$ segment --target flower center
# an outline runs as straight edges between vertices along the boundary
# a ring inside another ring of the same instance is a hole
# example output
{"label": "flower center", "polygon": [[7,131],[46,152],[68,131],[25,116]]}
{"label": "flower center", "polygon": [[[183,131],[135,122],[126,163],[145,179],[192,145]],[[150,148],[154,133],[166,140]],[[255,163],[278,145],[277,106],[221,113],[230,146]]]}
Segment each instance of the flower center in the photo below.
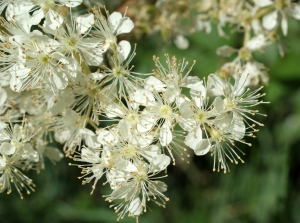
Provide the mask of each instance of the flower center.
{"label": "flower center", "polygon": [[239,50],[239,55],[242,60],[246,60],[247,61],[251,59],[252,58],[252,54],[250,50],[247,48],[243,48]]}
{"label": "flower center", "polygon": [[225,100],[224,98],[224,103],[226,107],[230,110],[232,110],[232,108],[233,108],[237,105],[231,100],[226,98]]}
{"label": "flower center", "polygon": [[170,106],[166,105],[162,105],[159,109],[159,114],[161,118],[166,118],[164,119],[170,118],[170,117],[172,114],[172,108]]}
{"label": "flower center", "polygon": [[117,40],[118,39],[114,36],[108,38],[104,41],[108,44],[109,44],[109,45],[111,49],[115,49]]}
{"label": "flower center", "polygon": [[200,123],[204,123],[207,119],[206,113],[205,112],[201,110],[201,111],[198,112],[198,122]]}
{"label": "flower center", "polygon": [[138,114],[134,113],[131,113],[127,115],[127,119],[130,124],[132,125],[136,125],[139,119]]}
{"label": "flower center", "polygon": [[146,171],[145,167],[141,166],[136,167],[138,168],[138,172],[134,173],[133,174],[135,181],[139,183],[142,182],[143,182],[148,180],[147,169]]}
{"label": "flower center", "polygon": [[224,140],[223,133],[220,131],[214,130],[214,129],[210,131],[210,132],[212,139],[216,141],[221,142]]}
{"label": "flower center", "polygon": [[43,65],[47,65],[49,62],[49,58],[47,56],[43,56],[40,60],[40,61]]}
{"label": "flower center", "polygon": [[125,69],[122,67],[116,67],[114,68],[113,68],[112,72],[113,76],[117,77],[118,78],[122,77],[123,75],[124,77]]}
{"label": "flower center", "polygon": [[123,151],[122,152],[124,156],[128,159],[131,159],[135,157],[136,155],[137,148],[134,146],[129,144],[123,147]]}
{"label": "flower center", "polygon": [[77,40],[73,37],[70,37],[70,39],[69,37],[66,43],[66,44],[68,47],[68,48],[72,49],[71,50],[75,48],[77,44]]}

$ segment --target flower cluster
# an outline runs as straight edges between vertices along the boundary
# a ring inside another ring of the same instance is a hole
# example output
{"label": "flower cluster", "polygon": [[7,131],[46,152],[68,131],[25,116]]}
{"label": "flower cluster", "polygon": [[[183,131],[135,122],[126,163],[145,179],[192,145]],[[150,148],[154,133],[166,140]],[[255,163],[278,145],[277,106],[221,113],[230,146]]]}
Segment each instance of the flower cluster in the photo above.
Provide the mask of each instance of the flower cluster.
{"label": "flower cluster", "polygon": [[[179,159],[188,161],[190,148],[197,155],[212,154],[214,162],[212,170],[230,172],[228,161],[236,163],[243,162],[237,143],[250,144],[243,138],[252,137],[257,130],[256,125],[263,126],[252,116],[261,114],[251,108],[264,102],[260,99],[265,95],[260,93],[261,87],[253,91],[247,87],[253,73],[250,67],[242,72],[233,72],[233,78],[221,78],[216,73],[203,80],[190,75],[195,62],[191,66],[187,61],[166,55],[166,63],[156,56],[153,57],[155,68],[150,74],[145,74],[133,72],[132,60],[135,55],[135,48],[131,54],[131,44],[125,40],[119,41],[118,36],[132,31],[134,24],[130,18],[118,12],[109,13],[105,7],[93,7],[91,12],[84,15],[67,17],[58,13],[57,7],[61,6],[74,7],[80,5],[81,0],[10,1],[1,2],[1,9],[5,14],[5,18],[1,18],[0,51],[1,62],[0,89],[0,191],[11,192],[12,182],[22,197],[22,188],[29,193],[34,190],[34,184],[23,172],[33,169],[39,171],[44,168],[44,157],[48,157],[54,163],[62,159],[62,153],[50,144],[54,140],[62,144],[65,154],[77,163],[69,164],[78,166],[82,171],[83,184],[93,182],[92,193],[100,180],[111,187],[112,193],[104,196],[118,214],[118,220],[128,215],[137,219],[147,208],[147,202],[151,201],[164,208],[169,198],[164,194],[168,186],[159,179],[166,177],[167,166]],[[247,42],[247,50],[257,50],[257,43],[252,43],[262,39]],[[239,52],[240,59],[244,53]]]}
{"label": "flower cluster", "polygon": [[229,57],[235,54],[237,55],[233,60],[223,65],[216,73],[220,77],[224,78],[230,76],[236,78],[240,72],[249,73],[250,75],[244,85],[252,87],[261,83],[265,86],[269,80],[266,66],[254,59],[253,52],[258,51],[262,52],[269,44],[277,42],[280,55],[284,56],[284,50],[279,41],[281,35],[287,36],[288,30],[288,17],[300,20],[300,5],[299,1],[285,0],[204,0],[188,0],[184,1],[162,0],[155,1],[155,4],[145,0],[138,1],[129,1],[134,2],[128,13],[134,17],[138,26],[135,30],[135,36],[138,37],[143,33],[151,34],[159,31],[166,41],[172,39],[175,45],[180,49],[189,49],[189,36],[197,32],[211,33],[214,24],[217,26],[218,33],[222,37],[229,38],[228,28],[232,29],[230,33],[237,32],[243,39],[242,46],[237,49],[226,45],[221,47],[217,50],[217,54],[224,57]]}

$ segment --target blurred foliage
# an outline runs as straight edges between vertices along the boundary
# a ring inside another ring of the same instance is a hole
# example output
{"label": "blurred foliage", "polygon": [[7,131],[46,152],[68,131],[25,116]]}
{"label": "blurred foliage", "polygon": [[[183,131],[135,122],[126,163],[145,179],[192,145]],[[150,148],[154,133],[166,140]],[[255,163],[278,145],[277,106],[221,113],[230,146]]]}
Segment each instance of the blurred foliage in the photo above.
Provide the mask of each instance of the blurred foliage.
{"label": "blurred foliage", "polygon": [[[180,163],[170,168],[166,182],[168,186],[167,195],[170,199],[165,210],[151,203],[147,213],[141,216],[140,222],[144,223],[157,222],[179,223],[183,222],[196,223],[201,222],[226,223],[249,223],[300,222],[300,182],[299,178],[300,162],[300,71],[299,67],[300,49],[300,27],[299,22],[289,20],[289,31],[288,36],[280,41],[286,53],[283,59],[279,55],[276,43],[267,48],[265,52],[256,53],[255,58],[269,67],[270,83],[264,90],[267,94],[264,100],[271,101],[271,105],[263,105],[259,109],[269,117],[259,117],[265,126],[260,128],[256,139],[250,139],[252,147],[241,147],[246,154],[243,158],[246,164],[230,165],[231,170],[230,174],[212,173],[212,160],[211,156],[193,157],[190,165]],[[33,179],[37,186],[35,193],[21,200],[16,192],[10,195],[0,194],[0,216],[1,222],[10,223],[23,223],[40,222],[47,223],[90,222],[107,223],[117,221],[114,211],[108,208],[109,204],[103,200],[102,195],[110,193],[108,186],[102,186],[100,182],[97,189],[93,195],[89,195],[92,185],[81,186],[81,181],[76,177],[80,175],[80,169],[67,164],[72,161],[66,158],[55,166],[46,161],[46,170],[38,175],[31,174]],[[198,33],[189,37],[190,47],[186,50],[179,50],[171,44],[167,45],[162,39],[159,34],[141,39],[137,44],[137,55],[132,62],[135,66],[134,71],[149,73],[155,67],[151,57],[155,55],[163,59],[163,54],[168,52],[170,56],[175,55],[179,59],[185,57],[191,64],[193,60],[197,60],[191,75],[197,75],[202,78],[215,71],[226,61],[216,55],[215,51],[219,47],[226,44],[237,48],[241,46],[242,37],[238,34],[233,35],[228,39],[220,38],[214,29],[210,34]],[[124,218],[123,223],[134,222],[134,219]]]}

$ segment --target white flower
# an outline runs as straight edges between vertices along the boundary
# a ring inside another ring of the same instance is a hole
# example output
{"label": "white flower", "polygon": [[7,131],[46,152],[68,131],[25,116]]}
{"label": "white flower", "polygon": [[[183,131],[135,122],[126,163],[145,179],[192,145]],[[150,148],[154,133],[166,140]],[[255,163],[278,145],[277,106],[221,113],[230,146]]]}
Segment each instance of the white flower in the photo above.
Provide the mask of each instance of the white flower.
{"label": "white flower", "polygon": [[179,34],[175,37],[174,42],[175,44],[178,48],[183,50],[188,48],[189,47],[189,43],[188,39],[183,36],[182,34]]}
{"label": "white flower", "polygon": [[88,183],[94,180],[94,185],[93,183],[91,194],[92,194],[95,188],[98,181],[103,175],[105,172],[105,168],[108,168],[110,164],[108,155],[110,154],[108,153],[102,152],[99,150],[95,150],[87,148],[82,148],[81,153],[81,155],[75,155],[73,159],[75,160],[73,161],[78,161],[87,163],[89,164],[78,165],[78,167],[82,168],[82,174],[84,175],[79,178],[84,178],[83,183],[84,184]]}
{"label": "white flower", "polygon": [[101,7],[98,11],[96,8],[93,8],[93,12],[95,15],[95,21],[94,28],[97,30],[93,30],[90,35],[95,38],[102,42],[100,46],[102,51],[102,52],[106,52],[110,48],[113,50],[118,51],[121,56],[122,54],[122,60],[126,59],[130,51],[130,45],[128,41],[121,41],[118,45],[117,40],[117,35],[124,33],[129,33],[133,29],[134,25],[131,19],[127,17],[123,17],[121,13],[117,12],[114,12],[108,16],[107,20],[101,12]]}
{"label": "white flower", "polygon": [[[249,121],[253,122],[261,126],[264,125],[254,120],[250,115],[252,116],[256,114],[260,114],[258,110],[250,109],[259,104],[266,103],[270,103],[268,102],[259,101],[259,99],[265,95],[258,92],[264,87],[261,87],[251,92],[249,88],[244,89],[244,83],[248,77],[248,75],[242,75],[244,76],[239,75],[235,81],[234,85],[231,85],[229,82],[223,81],[215,75],[211,74],[208,79],[208,87],[213,91],[216,96],[222,96],[224,100],[219,100],[215,101],[215,107],[224,108],[225,111],[233,112],[235,116],[239,119],[245,119]],[[247,121],[246,123],[249,127],[253,129]]]}
{"label": "white flower", "polygon": [[289,15],[295,18],[296,19],[300,20],[300,8],[299,3],[293,3],[290,1],[280,1],[260,0],[256,0],[255,3],[258,7],[265,7],[270,6],[268,7],[274,6],[275,10],[263,16],[262,21],[262,25],[265,29],[270,30],[272,30],[279,25],[279,16],[281,20],[280,25],[283,33],[286,37],[288,30],[288,26],[287,15]]}
{"label": "white flower", "polygon": [[130,216],[137,217],[143,212],[141,211],[146,211],[146,202],[154,198],[156,203],[165,207],[166,201],[170,200],[162,193],[167,190],[167,186],[163,182],[156,180],[155,175],[164,170],[170,163],[170,157],[163,155],[158,155],[148,166],[146,163],[134,164],[133,168],[129,177],[124,182],[120,182],[118,186],[106,199],[107,201],[112,202],[122,198],[121,205],[114,204],[109,207],[113,207],[119,217],[118,219],[122,219],[127,212],[129,212]]}
{"label": "white flower", "polygon": [[80,16],[76,18],[71,18],[71,26],[69,23],[65,23],[63,18],[56,12],[50,9],[47,13],[45,17],[45,21],[43,25],[43,30],[48,33],[55,35],[56,39],[60,44],[57,50],[62,53],[67,54],[68,58],[71,54],[73,58],[79,55],[83,61],[89,65],[97,66],[101,64],[103,59],[101,51],[95,48],[99,43],[99,41],[91,38],[86,38],[87,35],[91,28],[94,23],[94,14],[87,14]]}
{"label": "white flower", "polygon": [[10,86],[13,91],[21,91],[25,89],[33,88],[41,85],[41,83],[45,83],[57,89],[63,89],[67,86],[68,82],[67,71],[65,70],[63,65],[68,63],[64,55],[58,52],[52,50],[58,47],[54,40],[50,40],[47,36],[37,33],[32,41],[28,41],[28,39],[21,36],[14,36],[10,38],[12,43],[18,46],[22,45],[22,51],[23,57],[26,57],[25,61],[20,61],[19,67],[15,67],[10,70],[11,77]]}
{"label": "white flower", "polygon": [[[122,58],[117,57],[121,55],[119,53],[113,57],[111,59],[112,64],[112,68],[104,67],[107,68],[100,73],[95,74],[93,77],[94,80],[100,81],[104,82],[101,84],[109,84],[111,88],[117,88],[119,98],[128,94],[129,96],[133,94],[137,90],[142,88],[142,81],[144,80],[136,75],[140,75],[140,73],[136,73],[132,71],[133,65],[129,65],[136,54],[134,51],[125,62]],[[125,43],[124,41],[121,41],[120,44]],[[129,46],[129,50],[128,54],[130,51],[130,44]],[[126,58],[129,57],[127,53]]]}
{"label": "white flower", "polygon": [[28,142],[33,135],[29,131],[27,128],[27,125],[23,124],[22,126],[16,124],[15,126],[8,125],[4,128],[0,130],[0,175],[1,173],[0,182],[0,192],[7,190],[8,195],[12,191],[11,187],[11,183],[13,183],[21,197],[23,199],[22,190],[25,189],[29,195],[30,191],[34,191],[34,185],[31,180],[20,171],[20,169],[25,170],[31,169],[33,164],[38,162],[39,158],[37,153]]}
{"label": "white flower", "polygon": [[260,50],[264,48],[266,46],[270,44],[271,44],[271,43],[265,35],[261,34],[260,34],[256,36],[255,36],[249,40],[246,44],[246,46],[249,50],[254,51]]}
{"label": "white flower", "polygon": [[[62,114],[62,116],[56,118],[56,121],[53,127],[55,130],[54,136],[57,141],[61,143],[64,143],[64,151],[68,154],[73,153],[76,149],[77,148],[81,148],[82,142],[85,139],[89,140],[89,136],[90,137],[94,136],[94,134],[90,134],[90,131],[87,129],[85,127],[87,121],[86,118],[81,116],[74,111],[70,109],[66,109]],[[95,142],[96,138],[95,136],[91,143],[94,144],[98,144]]]}
{"label": "white flower", "polygon": [[153,59],[155,63],[156,68],[157,69],[153,70],[154,77],[150,77],[146,80],[146,84],[145,88],[150,90],[159,92],[164,91],[164,97],[170,102],[175,101],[179,96],[181,91],[181,87],[191,88],[195,88],[198,83],[201,83],[199,79],[196,81],[194,79],[198,77],[190,77],[188,76],[192,69],[195,63],[195,60],[193,63],[184,75],[183,73],[189,63],[184,59],[179,61],[174,55],[171,60],[167,53],[166,56],[167,69],[160,62],[158,57],[154,56],[153,55]]}
{"label": "white flower", "polygon": [[[75,7],[81,4],[83,0],[46,0],[32,1],[28,1],[14,0],[12,4],[8,4],[8,6],[6,10],[6,18],[10,20],[16,20],[22,23],[26,23],[33,24],[35,25],[40,23],[40,21],[44,18],[46,13],[50,10],[54,9],[56,5],[65,5],[68,7]],[[24,17],[29,19],[28,20],[24,20]]]}

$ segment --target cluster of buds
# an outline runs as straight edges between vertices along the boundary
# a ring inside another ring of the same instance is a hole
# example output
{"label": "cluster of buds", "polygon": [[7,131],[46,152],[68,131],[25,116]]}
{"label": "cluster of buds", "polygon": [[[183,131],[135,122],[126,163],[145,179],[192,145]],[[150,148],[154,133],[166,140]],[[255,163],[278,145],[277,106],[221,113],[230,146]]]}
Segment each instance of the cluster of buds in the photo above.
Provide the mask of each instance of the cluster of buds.
{"label": "cluster of buds", "polygon": [[[133,0],[128,2],[133,4],[128,13],[133,16],[138,26],[136,30],[136,36],[141,36],[141,33],[151,34],[157,32],[161,32],[163,39],[168,40],[172,39],[175,45],[180,49],[187,49],[189,46],[188,36],[197,32],[202,32],[211,33],[214,24],[216,25],[219,35],[226,38],[230,36],[225,29],[229,27],[231,30],[230,34],[237,32],[244,36],[242,46],[237,49],[226,45],[221,47],[217,50],[217,54],[224,57],[230,57],[235,54],[237,55],[233,60],[223,65],[215,74],[222,78],[231,77],[236,78],[242,72],[251,74],[244,85],[251,87],[256,86],[261,83],[265,86],[269,80],[266,66],[253,58],[253,52],[258,51],[262,52],[269,44],[271,44],[277,41],[280,55],[284,56],[284,50],[279,41],[282,33],[285,37],[288,32],[288,17],[300,20],[300,1],[283,0],[201,0],[176,1],[170,0],[160,0],[153,2],[144,0],[138,1]],[[136,13],[141,10],[144,13]]]}
{"label": "cluster of buds", "polygon": [[[201,1],[197,0],[178,1],[166,0],[148,1],[144,0],[140,1],[133,0],[129,0],[128,4],[132,5],[129,11],[133,16],[138,24],[137,30],[140,34],[142,32],[150,34],[154,32],[161,31],[163,37],[168,38],[173,37],[175,43],[179,48],[184,49],[189,46],[188,41],[185,37],[199,31],[203,31],[207,33],[211,32],[213,23],[217,25],[219,36],[227,37],[224,27],[228,26],[235,27],[233,31],[244,32],[246,33],[252,31],[256,35],[263,34],[274,41],[278,38],[276,34],[280,28],[285,36],[288,34],[288,25],[287,18],[291,17],[300,21],[300,6],[299,1],[285,0],[204,0]],[[142,11],[141,14],[136,13],[136,9]]]}
{"label": "cluster of buds", "polygon": [[83,184],[93,182],[92,193],[95,189],[98,181],[105,175],[104,184],[108,184],[112,190],[111,194],[104,196],[118,214],[118,220],[128,215],[137,219],[147,208],[147,202],[151,201],[164,207],[169,199],[165,194],[168,186],[159,179],[166,177],[166,169],[171,162],[175,165],[177,159],[188,161],[190,148],[197,155],[212,154],[214,162],[212,170],[230,172],[228,161],[236,164],[243,161],[241,157],[244,153],[239,150],[236,143],[250,144],[243,139],[247,136],[254,137],[257,125],[262,126],[253,116],[260,113],[251,107],[264,103],[261,99],[264,95],[259,92],[261,88],[251,91],[247,86],[250,74],[243,72],[237,73],[231,78],[222,79],[216,74],[209,75],[207,79],[200,80],[197,76],[190,76],[194,63],[190,66],[187,61],[166,55],[166,64],[154,55],[153,59],[155,68],[150,74],[135,73],[131,64],[135,51],[131,52],[131,45],[127,40],[118,41],[118,35],[131,32],[135,25],[130,18],[118,12],[109,13],[105,7],[94,7],[90,13],[78,16],[64,17],[55,10],[59,6],[75,7],[81,4],[81,0],[10,1],[1,2],[1,9],[7,17],[1,18],[0,53],[1,60],[0,91],[0,191],[10,192],[12,182],[22,197],[22,190],[26,188],[27,194],[34,190],[34,183],[22,173],[33,168],[38,171],[44,168],[44,157],[48,157],[54,163],[60,160],[63,155],[58,149],[50,146],[49,142],[55,140],[63,145],[66,156],[79,163],[69,164],[81,167]]}

